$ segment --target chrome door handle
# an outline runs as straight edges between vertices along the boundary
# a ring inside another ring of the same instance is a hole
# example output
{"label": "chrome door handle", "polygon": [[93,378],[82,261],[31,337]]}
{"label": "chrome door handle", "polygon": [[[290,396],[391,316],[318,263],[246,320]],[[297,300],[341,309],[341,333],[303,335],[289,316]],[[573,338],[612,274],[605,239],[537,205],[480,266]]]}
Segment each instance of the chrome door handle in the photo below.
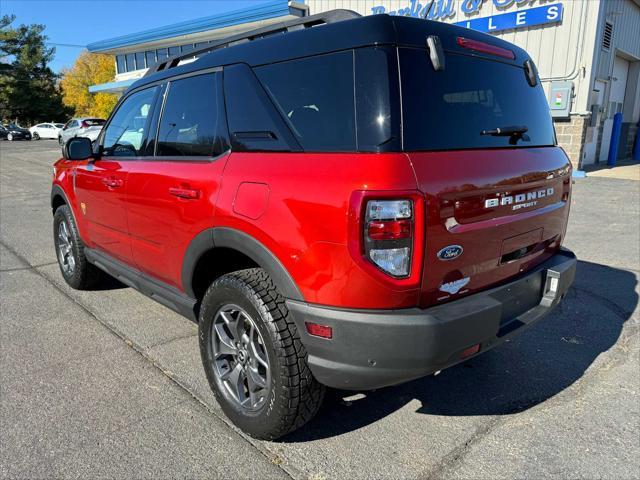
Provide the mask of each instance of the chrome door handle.
{"label": "chrome door handle", "polygon": [[200,191],[196,189],[193,189],[181,187],[170,187],[169,192],[170,194],[179,198],[188,199],[198,199],[200,196]]}
{"label": "chrome door handle", "polygon": [[109,178],[104,178],[101,180],[103,184],[107,186],[109,188],[117,188],[123,185],[123,180],[111,177]]}

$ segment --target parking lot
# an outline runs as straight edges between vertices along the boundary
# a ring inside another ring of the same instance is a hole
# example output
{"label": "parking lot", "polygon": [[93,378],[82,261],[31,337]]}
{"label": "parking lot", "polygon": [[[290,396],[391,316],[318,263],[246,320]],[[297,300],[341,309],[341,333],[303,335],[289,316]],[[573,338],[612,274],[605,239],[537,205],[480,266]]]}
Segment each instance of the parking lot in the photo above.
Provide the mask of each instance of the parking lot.
{"label": "parking lot", "polygon": [[366,394],[332,394],[320,414],[304,428],[276,442],[254,441],[230,425],[213,399],[200,363],[196,325],[113,280],[99,291],[79,292],[67,287],[60,274],[53,251],[50,200],[51,165],[60,155],[55,141],[0,142],[1,304],[0,335],[0,475],[4,478],[98,477],[352,478],[640,478],[640,349],[638,303],[638,276],[640,272],[640,181],[590,176],[575,182],[567,244],[580,258],[576,281],[563,305],[539,325],[497,349],[432,377]]}

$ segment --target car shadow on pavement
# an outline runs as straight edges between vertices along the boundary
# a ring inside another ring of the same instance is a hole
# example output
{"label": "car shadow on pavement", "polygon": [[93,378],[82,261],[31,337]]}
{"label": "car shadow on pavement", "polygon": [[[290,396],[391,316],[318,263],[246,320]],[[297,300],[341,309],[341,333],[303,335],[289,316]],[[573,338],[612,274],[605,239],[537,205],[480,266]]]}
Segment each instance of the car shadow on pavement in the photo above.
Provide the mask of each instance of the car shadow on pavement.
{"label": "car shadow on pavement", "polygon": [[102,279],[98,283],[98,284],[91,287],[91,291],[99,291],[116,290],[130,287],[126,285],[110,275],[105,274]]}
{"label": "car shadow on pavement", "polygon": [[599,355],[611,349],[621,338],[624,323],[630,318],[638,302],[636,290],[636,275],[631,272],[579,260],[574,285],[563,302],[551,315],[520,335],[491,351],[444,371],[438,376],[430,376],[405,384],[362,394],[330,390],[324,406],[314,420],[300,430],[282,438],[281,442],[303,442],[335,436],[358,429],[375,422],[401,409],[409,409],[419,414],[456,417],[461,416],[507,415],[521,412],[539,404],[561,392],[581,378]]}

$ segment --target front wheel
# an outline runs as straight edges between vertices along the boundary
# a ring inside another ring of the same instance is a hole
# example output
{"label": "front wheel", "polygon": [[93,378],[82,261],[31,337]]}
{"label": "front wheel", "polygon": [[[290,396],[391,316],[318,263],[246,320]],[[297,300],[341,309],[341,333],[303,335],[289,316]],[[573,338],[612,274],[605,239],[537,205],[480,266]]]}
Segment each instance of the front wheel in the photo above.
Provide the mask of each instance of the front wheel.
{"label": "front wheel", "polygon": [[96,267],[88,262],[84,253],[84,245],[79,236],[77,228],[71,211],[67,205],[62,205],[56,210],[54,216],[54,243],[60,269],[64,279],[68,285],[75,289],[84,290],[92,288],[102,279],[104,274]]}
{"label": "front wheel", "polygon": [[200,311],[199,336],[202,361],[210,385],[223,411],[232,422],[245,432],[258,439],[276,439],[302,426],[316,414],[322,403],[325,388],[315,380],[307,364],[307,355],[285,303],[269,276],[262,269],[254,268],[225,275],[214,281],[205,294]]}
{"label": "front wheel", "polygon": [[40,140],[40,137],[38,133],[36,132],[35,131],[32,135],[33,140]]}

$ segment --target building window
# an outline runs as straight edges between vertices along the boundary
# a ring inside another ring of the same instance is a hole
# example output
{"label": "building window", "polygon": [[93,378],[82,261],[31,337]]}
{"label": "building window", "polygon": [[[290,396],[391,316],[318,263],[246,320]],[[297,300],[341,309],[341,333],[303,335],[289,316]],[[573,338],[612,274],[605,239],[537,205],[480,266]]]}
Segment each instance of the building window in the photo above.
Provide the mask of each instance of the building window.
{"label": "building window", "polygon": [[116,58],[117,74],[121,74],[126,72],[126,63],[124,55],[117,55]]}
{"label": "building window", "polygon": [[165,61],[168,57],[167,49],[165,47],[164,49],[160,49],[156,50],[157,58],[157,62],[159,63]]}
{"label": "building window", "polygon": [[602,48],[607,51],[609,51],[611,47],[613,31],[613,24],[608,22],[605,22],[605,24],[602,41]]}
{"label": "building window", "polygon": [[146,64],[148,68],[149,68],[153,67],[156,63],[156,56],[155,51],[147,51],[145,52]]}
{"label": "building window", "polygon": [[137,69],[141,69],[146,68],[144,52],[136,52],[135,55]]}
{"label": "building window", "polygon": [[128,53],[130,54],[126,54],[126,71],[129,72],[135,70],[136,70],[135,63],[135,57],[133,53]]}

